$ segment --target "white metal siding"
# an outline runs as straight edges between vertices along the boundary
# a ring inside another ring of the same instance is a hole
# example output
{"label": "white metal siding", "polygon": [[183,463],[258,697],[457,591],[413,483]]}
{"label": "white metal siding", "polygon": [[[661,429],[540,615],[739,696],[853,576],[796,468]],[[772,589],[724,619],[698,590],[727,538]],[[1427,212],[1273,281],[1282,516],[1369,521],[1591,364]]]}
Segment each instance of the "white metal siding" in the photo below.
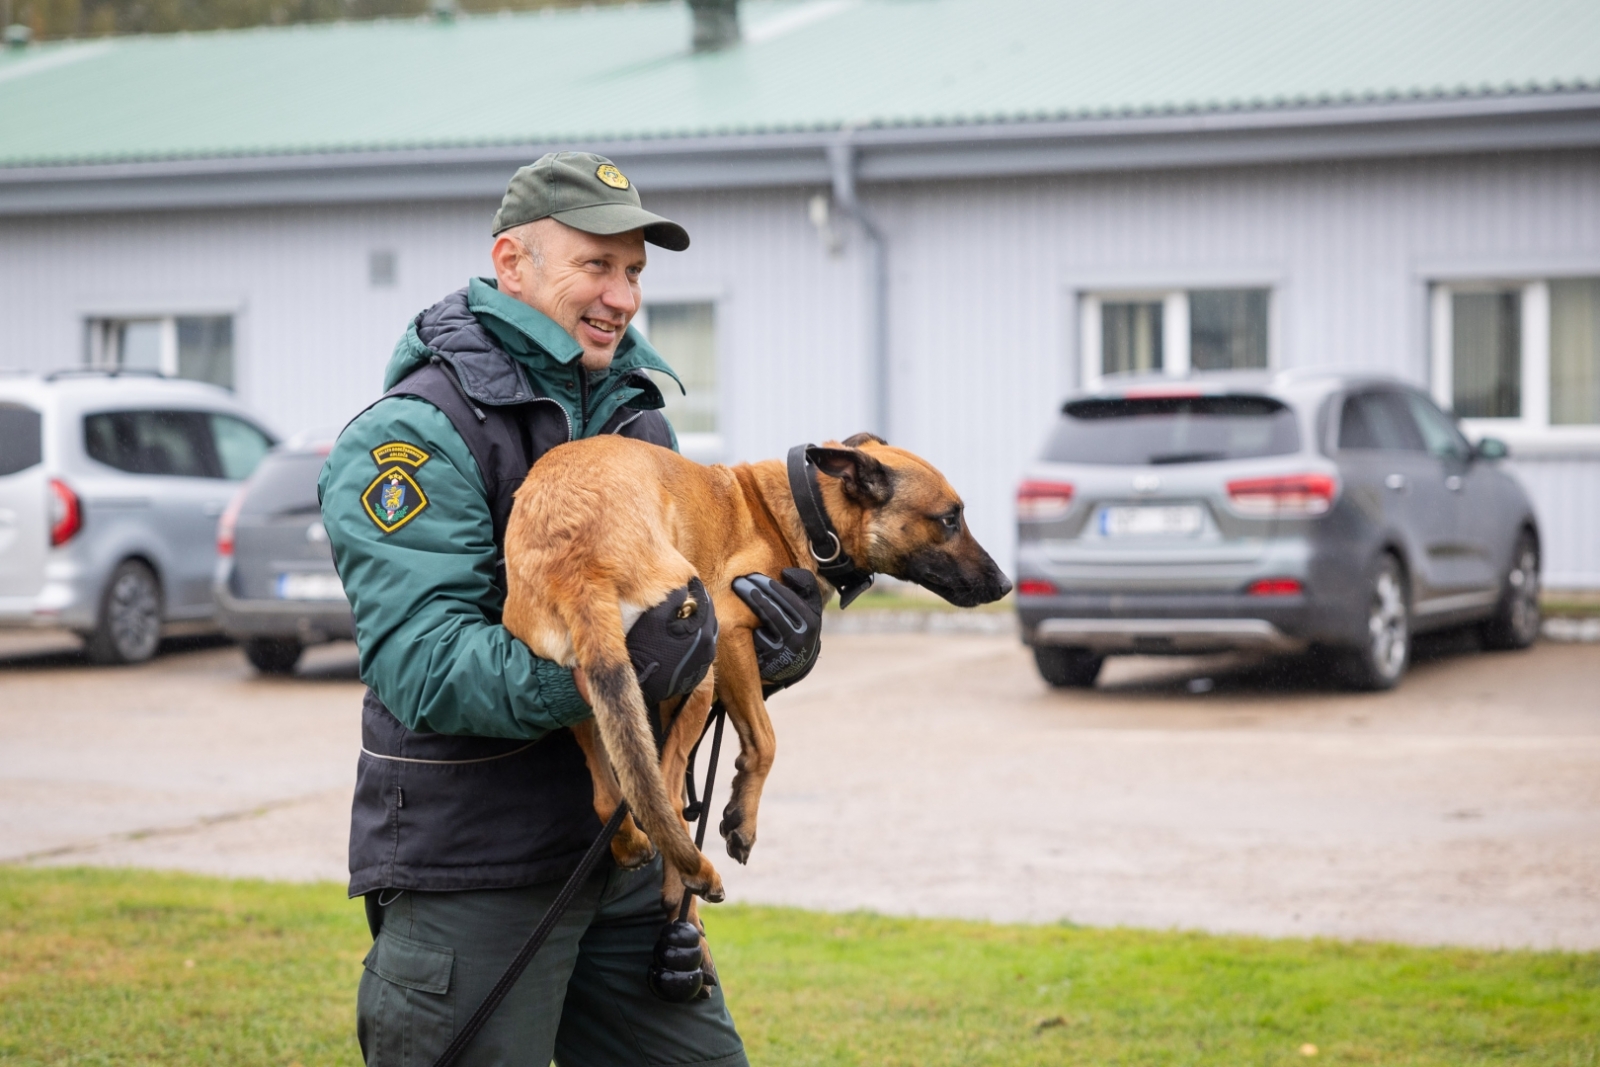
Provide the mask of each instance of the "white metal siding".
{"label": "white metal siding", "polygon": [[[887,234],[890,260],[891,438],[936,462],[967,500],[974,531],[1004,564],[1012,558],[1011,492],[1077,373],[1075,292],[1100,286],[1269,284],[1274,292],[1275,365],[1382,369],[1422,383],[1427,365],[1425,281],[1431,272],[1527,272],[1600,262],[1600,153],[1584,152],[1080,176],[863,188],[863,197]],[[79,363],[85,314],[235,308],[239,393],[282,431],[341,423],[376,396],[389,351],[413,314],[488,267],[490,202],[0,220],[0,365],[47,369]],[[653,249],[644,284],[647,299],[715,299],[722,364],[720,417],[730,459],[776,457],[794,442],[843,436],[866,427],[870,411],[866,263],[858,233],[839,257],[830,256],[806,216],[810,188],[646,197],[647,206],[684,222],[695,242],[686,254]],[[1600,504],[1600,457],[1520,463],[1544,524],[1551,583],[1600,586],[1600,549],[1593,533]],[[369,288],[366,257],[380,248],[398,252],[398,285]]]}

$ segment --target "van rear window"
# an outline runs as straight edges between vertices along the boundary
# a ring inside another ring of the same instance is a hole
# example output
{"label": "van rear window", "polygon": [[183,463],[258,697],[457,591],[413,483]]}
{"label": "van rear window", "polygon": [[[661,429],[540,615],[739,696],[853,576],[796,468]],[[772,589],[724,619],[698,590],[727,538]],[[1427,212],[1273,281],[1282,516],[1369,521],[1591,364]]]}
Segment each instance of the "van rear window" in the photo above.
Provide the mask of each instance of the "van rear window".
{"label": "van rear window", "polygon": [[15,404],[0,404],[0,476],[14,474],[33,467],[42,461],[42,422],[40,413],[30,408]]}
{"label": "van rear window", "polygon": [[1299,426],[1292,410],[1278,400],[1262,396],[1094,398],[1069,402],[1044,454],[1045,461],[1109,465],[1161,465],[1241,459],[1290,454],[1301,449]]}

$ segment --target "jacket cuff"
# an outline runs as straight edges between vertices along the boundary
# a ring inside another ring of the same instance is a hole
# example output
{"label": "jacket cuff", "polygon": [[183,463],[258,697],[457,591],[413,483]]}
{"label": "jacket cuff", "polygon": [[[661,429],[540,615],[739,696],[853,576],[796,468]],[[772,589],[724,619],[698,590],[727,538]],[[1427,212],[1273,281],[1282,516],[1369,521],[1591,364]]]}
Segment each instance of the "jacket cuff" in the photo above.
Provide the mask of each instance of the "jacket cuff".
{"label": "jacket cuff", "polygon": [[568,728],[591,717],[592,711],[578,693],[571,671],[554,664],[540,664],[540,696],[546,715],[557,723],[560,728]]}

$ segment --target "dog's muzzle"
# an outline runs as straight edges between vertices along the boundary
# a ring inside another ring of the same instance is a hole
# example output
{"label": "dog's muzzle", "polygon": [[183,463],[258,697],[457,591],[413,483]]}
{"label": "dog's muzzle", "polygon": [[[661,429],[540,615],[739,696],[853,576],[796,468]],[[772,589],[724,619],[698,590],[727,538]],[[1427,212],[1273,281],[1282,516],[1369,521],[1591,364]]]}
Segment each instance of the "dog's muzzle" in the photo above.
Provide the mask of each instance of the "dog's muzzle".
{"label": "dog's muzzle", "polygon": [[715,658],[718,625],[710,596],[699,578],[695,577],[639,617],[627,635],[627,646],[647,708],[691,692],[705,677]]}

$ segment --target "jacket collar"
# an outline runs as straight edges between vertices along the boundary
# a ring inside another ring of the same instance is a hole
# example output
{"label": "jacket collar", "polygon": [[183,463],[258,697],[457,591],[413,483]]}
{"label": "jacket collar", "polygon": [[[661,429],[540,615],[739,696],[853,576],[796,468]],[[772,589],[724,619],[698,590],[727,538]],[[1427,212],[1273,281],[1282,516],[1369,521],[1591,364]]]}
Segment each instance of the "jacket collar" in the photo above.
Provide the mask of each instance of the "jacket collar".
{"label": "jacket collar", "polygon": [[[526,304],[500,292],[493,279],[475,277],[470,281],[467,292],[467,307],[492,335],[501,347],[537,379],[557,371],[581,372],[582,346],[552,319]],[[608,377],[620,380],[635,370],[652,370],[667,374],[683,388],[681,379],[634,327],[629,325],[608,370]]]}

